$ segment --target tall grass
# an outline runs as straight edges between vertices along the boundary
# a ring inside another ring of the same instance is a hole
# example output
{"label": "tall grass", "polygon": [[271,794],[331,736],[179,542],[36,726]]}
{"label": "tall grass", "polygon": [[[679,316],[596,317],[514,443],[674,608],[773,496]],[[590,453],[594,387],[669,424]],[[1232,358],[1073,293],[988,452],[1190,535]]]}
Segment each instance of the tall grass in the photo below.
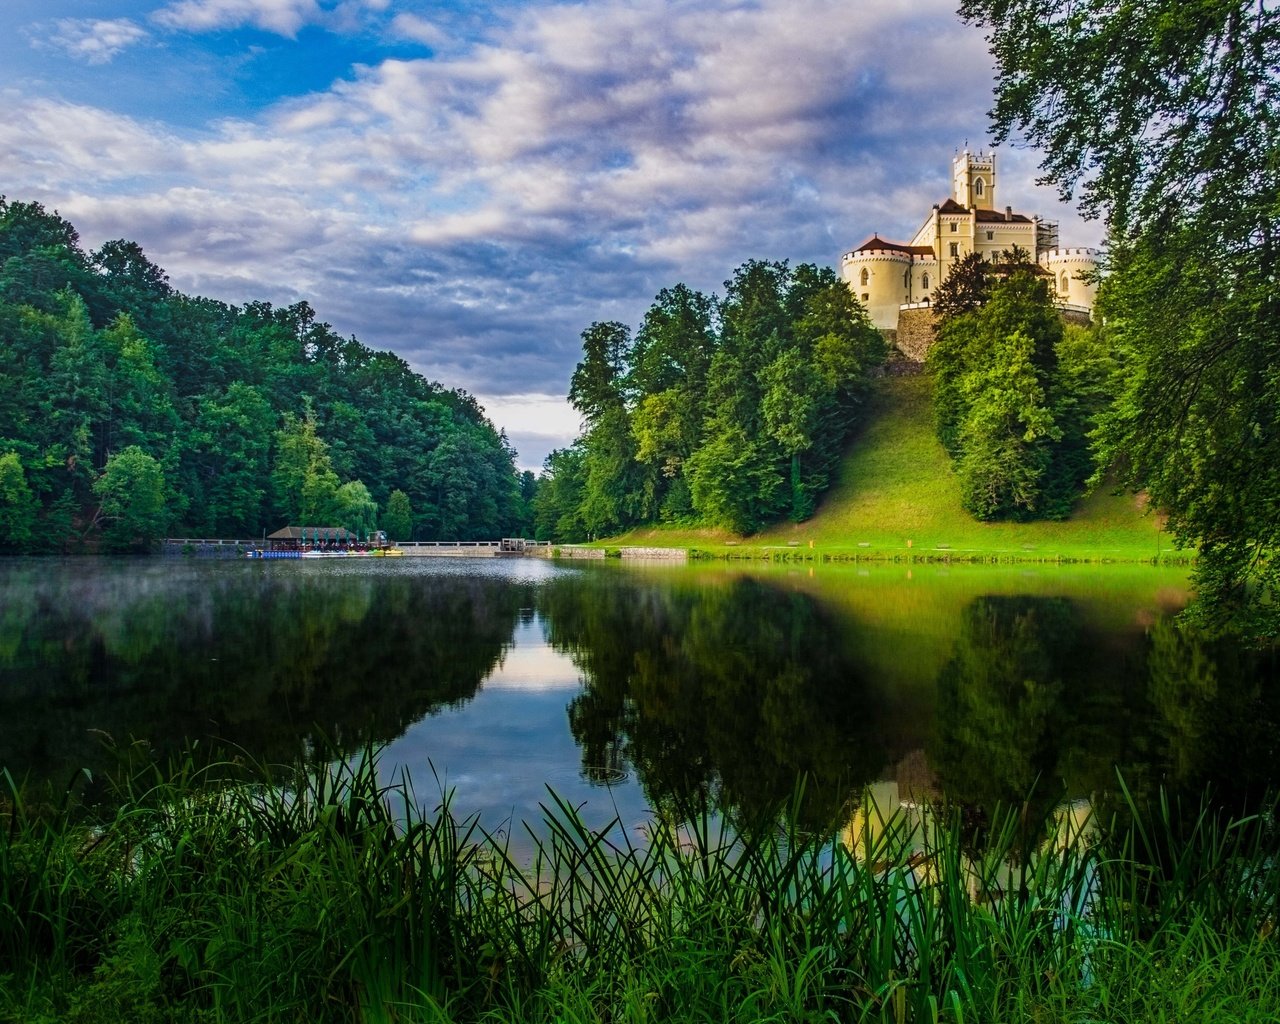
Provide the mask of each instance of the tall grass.
{"label": "tall grass", "polygon": [[705,806],[651,825],[642,838],[616,825],[598,833],[553,794],[523,854],[442,806],[424,814],[409,778],[380,784],[373,756],[347,763],[284,773],[230,763],[133,776],[122,786],[114,812],[94,818],[72,800],[33,805],[9,782],[0,849],[0,1019],[17,1021],[384,1022],[507,1021],[1125,1021],[1280,1018],[1280,965],[1274,931],[1280,887],[1274,802],[1259,814],[1235,819],[1170,801],[1143,809],[1130,800],[1108,827],[1030,827],[1013,809],[977,844],[946,811],[912,817],[864,808],[851,825],[819,836],[798,832],[786,807],[770,821],[744,822]]}

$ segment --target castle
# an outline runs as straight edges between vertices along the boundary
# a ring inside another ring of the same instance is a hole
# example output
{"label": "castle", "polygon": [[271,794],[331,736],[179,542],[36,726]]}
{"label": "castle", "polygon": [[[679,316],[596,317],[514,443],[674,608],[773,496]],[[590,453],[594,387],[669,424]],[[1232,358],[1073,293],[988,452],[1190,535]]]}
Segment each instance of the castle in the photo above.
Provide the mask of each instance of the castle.
{"label": "castle", "polygon": [[944,282],[957,262],[970,252],[978,252],[985,260],[998,260],[1001,253],[1017,246],[1029,253],[1050,281],[1057,304],[1067,313],[1086,318],[1094,304],[1097,286],[1087,275],[1098,267],[1098,249],[1059,247],[1056,223],[995,207],[996,154],[972,153],[967,150],[956,155],[952,163],[952,194],[945,202],[935,205],[911,241],[905,244],[873,237],[841,257],[841,276],[861,301],[877,328],[904,333],[909,326],[932,333],[931,299],[936,289]]}

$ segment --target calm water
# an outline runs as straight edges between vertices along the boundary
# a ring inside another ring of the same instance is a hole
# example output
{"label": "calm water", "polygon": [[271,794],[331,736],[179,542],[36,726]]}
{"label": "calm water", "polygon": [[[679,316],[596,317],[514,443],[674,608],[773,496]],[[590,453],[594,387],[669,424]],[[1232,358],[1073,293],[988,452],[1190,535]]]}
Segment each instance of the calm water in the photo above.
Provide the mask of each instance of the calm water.
{"label": "calm water", "polygon": [[408,769],[425,804],[449,788],[456,812],[477,813],[494,830],[536,815],[550,785],[598,825],[618,814],[629,825],[696,792],[713,792],[747,810],[791,794],[797,775],[808,776],[803,814],[821,820],[867,786],[912,801],[947,796],[983,814],[1000,801],[1095,797],[1114,789],[1116,767],[1139,792],[1161,784],[1196,793],[1211,783],[1226,801],[1243,801],[1276,780],[1280,708],[1275,657],[1199,640],[1173,621],[1186,599],[1185,575],[1151,568],[817,567],[797,570],[598,565],[563,567],[533,560],[406,560],[254,563],[154,560],[0,561],[0,762],[18,777],[66,779],[76,767],[107,768],[130,741],[144,741],[158,758],[194,740],[231,744],[258,759],[287,763],[332,743],[353,752],[369,741],[385,745],[383,773]]}

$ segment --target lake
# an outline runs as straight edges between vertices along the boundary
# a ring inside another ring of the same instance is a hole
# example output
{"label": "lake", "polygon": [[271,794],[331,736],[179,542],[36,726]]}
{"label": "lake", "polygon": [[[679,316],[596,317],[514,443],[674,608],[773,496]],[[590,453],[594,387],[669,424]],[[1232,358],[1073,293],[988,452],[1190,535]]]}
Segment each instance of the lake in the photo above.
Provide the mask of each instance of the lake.
{"label": "lake", "polygon": [[126,754],[162,760],[194,741],[278,764],[381,745],[384,777],[407,771],[428,807],[449,789],[453,808],[500,832],[536,817],[550,786],[599,827],[616,815],[629,827],[705,793],[747,813],[785,799],[805,776],[801,815],[819,823],[866,790],[887,801],[952,800],[981,818],[1002,802],[1102,799],[1116,791],[1116,770],[1140,794],[1161,786],[1196,795],[1210,785],[1224,802],[1247,803],[1275,782],[1280,718],[1276,655],[1200,639],[1176,621],[1188,597],[1186,572],[1148,567],[878,565],[795,566],[558,564],[535,559],[406,559],[315,562],[69,559],[0,561],[0,762],[18,779],[66,781],[82,766],[99,778]]}

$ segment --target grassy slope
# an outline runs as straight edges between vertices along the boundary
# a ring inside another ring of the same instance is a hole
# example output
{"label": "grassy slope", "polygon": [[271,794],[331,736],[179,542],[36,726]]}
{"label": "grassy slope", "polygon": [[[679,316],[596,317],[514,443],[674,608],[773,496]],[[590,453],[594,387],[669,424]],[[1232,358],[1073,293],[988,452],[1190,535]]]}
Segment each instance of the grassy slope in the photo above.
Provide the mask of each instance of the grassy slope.
{"label": "grassy slope", "polygon": [[[772,549],[797,543],[803,551],[816,554],[876,557],[926,556],[992,559],[1056,559],[1145,561],[1174,552],[1171,538],[1160,530],[1156,516],[1144,514],[1134,495],[1115,495],[1102,491],[1085,498],[1066,522],[978,523],[962,509],[956,476],[933,431],[929,379],[921,375],[883,378],[876,386],[866,427],[853,443],[837,472],[835,483],[811,520],[798,524],[786,522],[740,542],[744,549]],[[638,529],[606,542],[610,545],[685,546],[721,551],[737,538],[725,531],[659,527]]]}

